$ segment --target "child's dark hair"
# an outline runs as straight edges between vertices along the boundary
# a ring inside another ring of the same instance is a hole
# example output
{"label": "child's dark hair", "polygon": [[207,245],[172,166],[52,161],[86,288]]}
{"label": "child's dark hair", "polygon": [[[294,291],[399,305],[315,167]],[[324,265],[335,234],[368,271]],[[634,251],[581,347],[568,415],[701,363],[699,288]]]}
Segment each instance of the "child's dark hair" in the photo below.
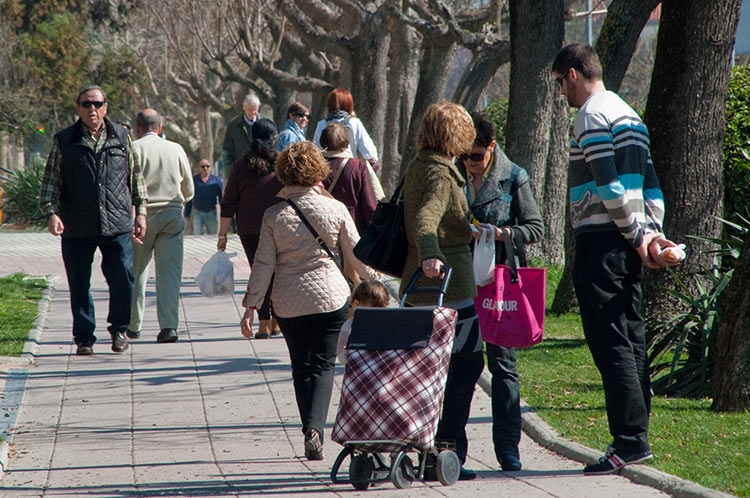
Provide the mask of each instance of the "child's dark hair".
{"label": "child's dark hair", "polygon": [[390,299],[390,296],[386,287],[380,280],[367,280],[361,282],[355,289],[351,297],[352,300],[357,300],[361,303],[365,303],[373,307],[387,307]]}

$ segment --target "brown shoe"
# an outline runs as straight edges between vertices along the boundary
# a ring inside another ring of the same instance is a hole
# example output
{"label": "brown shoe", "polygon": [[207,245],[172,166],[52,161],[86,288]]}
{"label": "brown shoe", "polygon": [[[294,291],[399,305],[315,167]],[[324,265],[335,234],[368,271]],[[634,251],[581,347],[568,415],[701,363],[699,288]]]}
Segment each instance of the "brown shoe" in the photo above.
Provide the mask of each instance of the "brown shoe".
{"label": "brown shoe", "polygon": [[277,336],[282,335],[282,332],[275,317],[274,316],[271,320],[271,330],[270,335],[273,336]]}
{"label": "brown shoe", "polygon": [[266,339],[270,338],[271,332],[271,320],[259,320],[259,328],[255,335],[255,339]]}
{"label": "brown shoe", "polygon": [[112,348],[111,346],[112,351],[117,353],[121,353],[127,350],[129,346],[128,341],[124,333],[119,332],[112,335]]}

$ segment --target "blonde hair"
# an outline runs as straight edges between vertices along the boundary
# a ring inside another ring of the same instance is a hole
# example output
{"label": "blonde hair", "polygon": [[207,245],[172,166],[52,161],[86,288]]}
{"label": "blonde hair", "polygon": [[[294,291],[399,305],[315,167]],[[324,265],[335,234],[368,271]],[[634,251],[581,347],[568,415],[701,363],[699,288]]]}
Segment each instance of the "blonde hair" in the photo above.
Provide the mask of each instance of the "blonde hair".
{"label": "blonde hair", "polygon": [[473,121],[469,113],[463,106],[450,102],[441,102],[430,106],[425,113],[421,122],[417,138],[417,150],[429,149],[444,153],[450,156],[456,156],[471,149],[475,138],[475,131]]}
{"label": "blonde hair", "polygon": [[318,149],[312,142],[306,141],[302,141],[291,145],[285,149],[279,156],[275,164],[275,169],[276,177],[285,185],[289,185],[309,187],[314,186],[327,177],[330,171],[329,164]]}

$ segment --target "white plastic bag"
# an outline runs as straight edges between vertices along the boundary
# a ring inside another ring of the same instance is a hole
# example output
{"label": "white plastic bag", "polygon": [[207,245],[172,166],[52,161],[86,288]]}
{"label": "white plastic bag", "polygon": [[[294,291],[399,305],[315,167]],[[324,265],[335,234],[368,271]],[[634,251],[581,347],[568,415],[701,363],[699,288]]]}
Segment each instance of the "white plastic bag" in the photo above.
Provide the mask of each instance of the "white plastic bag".
{"label": "white plastic bag", "polygon": [[483,286],[493,282],[495,277],[495,243],[492,229],[483,229],[480,238],[475,240],[473,256],[473,272],[476,285]]}
{"label": "white plastic bag", "polygon": [[218,251],[204,264],[199,273],[195,278],[198,287],[203,295],[207,297],[211,297],[219,295],[230,295],[234,293],[234,268],[230,258],[236,256],[237,252],[228,254],[224,251]]}

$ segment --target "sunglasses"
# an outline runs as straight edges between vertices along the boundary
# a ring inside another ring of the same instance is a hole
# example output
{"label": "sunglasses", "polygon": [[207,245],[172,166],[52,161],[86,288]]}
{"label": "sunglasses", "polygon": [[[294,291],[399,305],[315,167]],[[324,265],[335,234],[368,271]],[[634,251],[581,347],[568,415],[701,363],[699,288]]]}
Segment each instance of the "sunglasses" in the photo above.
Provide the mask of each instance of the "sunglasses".
{"label": "sunglasses", "polygon": [[461,161],[465,161],[468,159],[474,162],[484,161],[485,154],[483,151],[482,153],[478,153],[462,154],[457,157]]}
{"label": "sunglasses", "polygon": [[84,108],[89,108],[93,106],[97,109],[99,109],[107,102],[99,101],[86,101],[78,104],[80,106]]}
{"label": "sunglasses", "polygon": [[298,113],[295,114],[296,117],[305,118],[309,119],[311,116],[310,114]]}
{"label": "sunglasses", "polygon": [[208,165],[200,165],[200,168],[204,169],[208,169],[212,166]]}
{"label": "sunglasses", "polygon": [[562,87],[563,81],[568,75],[570,71],[570,68],[556,78],[555,79],[557,83],[560,87]]}

